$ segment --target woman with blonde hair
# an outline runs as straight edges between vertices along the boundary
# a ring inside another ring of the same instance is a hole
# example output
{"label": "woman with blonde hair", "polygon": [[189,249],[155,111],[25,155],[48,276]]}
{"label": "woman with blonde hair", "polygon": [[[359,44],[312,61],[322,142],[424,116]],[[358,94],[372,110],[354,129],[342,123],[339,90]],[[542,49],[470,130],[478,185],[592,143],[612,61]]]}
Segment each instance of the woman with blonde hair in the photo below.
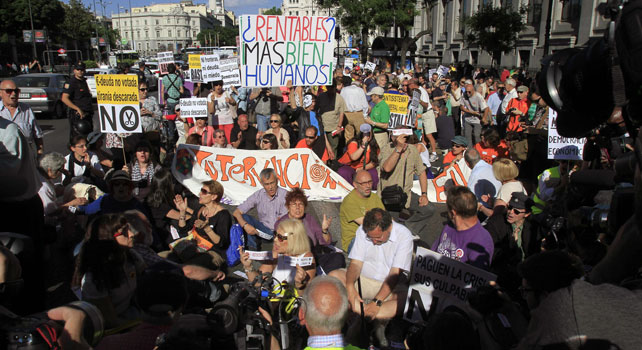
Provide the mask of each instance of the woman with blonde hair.
{"label": "woman with blonde hair", "polygon": [[[297,290],[303,290],[311,279],[315,277],[316,272],[316,268],[308,237],[304,226],[300,219],[288,219],[282,221],[277,227],[272,254],[272,260],[264,260],[258,270],[262,273],[272,273],[272,277],[280,284],[285,282],[289,285],[294,285]],[[252,267],[252,262],[249,258],[249,253],[241,251],[241,262],[250,281],[252,281],[258,276],[258,272]],[[301,266],[297,263],[290,263],[294,260],[299,261],[303,258],[312,258],[312,264],[305,266]]]}
{"label": "woman with blonde hair", "polygon": [[[519,174],[519,170],[513,161],[507,158],[499,158],[492,164],[493,173],[496,179],[502,183],[497,195],[494,200],[493,207],[501,205],[506,206],[510,200],[511,197],[514,192],[521,192],[527,195],[527,193],[522,183],[516,179]],[[488,216],[492,215],[493,209],[488,208],[481,206],[480,210],[486,215]],[[488,202],[488,195],[482,196],[482,200]]]}

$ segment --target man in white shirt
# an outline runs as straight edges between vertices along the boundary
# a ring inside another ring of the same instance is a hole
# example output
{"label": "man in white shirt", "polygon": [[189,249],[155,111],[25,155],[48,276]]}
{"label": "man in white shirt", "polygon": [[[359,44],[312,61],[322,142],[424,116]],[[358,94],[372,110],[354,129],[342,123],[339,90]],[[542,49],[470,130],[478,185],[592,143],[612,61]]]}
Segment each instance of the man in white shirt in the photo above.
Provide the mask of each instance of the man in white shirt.
{"label": "man in white shirt", "polygon": [[411,79],[409,82],[409,86],[410,90],[419,89],[421,94],[419,102],[423,108],[423,112],[422,117],[424,132],[430,144],[430,148],[431,154],[429,158],[431,163],[436,162],[438,158],[436,151],[436,141],[433,135],[437,130],[434,111],[433,111],[428,92],[418,83],[417,79]]}
{"label": "man in white shirt", "polygon": [[[343,269],[335,270],[329,274],[338,278],[346,284],[350,306],[355,313],[360,311],[360,302],[364,302],[364,315],[370,319],[392,319],[404,306],[398,307],[398,301],[404,300],[407,289],[407,282],[403,276],[402,271],[410,271],[413,248],[413,238],[411,232],[404,226],[393,221],[389,213],[381,208],[375,208],[367,212],[363,220],[363,225],[357,229],[354,245],[349,255],[350,264],[347,270]],[[361,282],[362,296],[358,293],[357,278]]]}
{"label": "man in white shirt", "polygon": [[516,81],[511,78],[505,80],[505,87],[506,93],[503,99],[501,104],[500,109],[497,114],[497,123],[499,127],[499,130],[505,130],[508,122],[508,118],[507,107],[511,99],[518,97],[518,93],[516,89],[515,90],[516,85]]}
{"label": "man in white shirt", "polygon": [[365,92],[361,87],[353,84],[351,76],[342,76],[342,81],[343,87],[340,96],[344,99],[346,106],[346,110],[345,115],[347,119],[347,124],[345,127],[344,135],[346,142],[352,139],[358,131],[361,125],[365,123],[364,116],[369,114],[369,106]]}
{"label": "man in white shirt", "polygon": [[495,198],[501,187],[501,182],[495,178],[491,165],[481,159],[479,152],[474,147],[466,151],[464,155],[464,160],[471,170],[467,185],[470,190],[474,193],[480,203],[488,208],[492,208],[490,204],[482,200],[482,195],[489,195],[490,198]]}

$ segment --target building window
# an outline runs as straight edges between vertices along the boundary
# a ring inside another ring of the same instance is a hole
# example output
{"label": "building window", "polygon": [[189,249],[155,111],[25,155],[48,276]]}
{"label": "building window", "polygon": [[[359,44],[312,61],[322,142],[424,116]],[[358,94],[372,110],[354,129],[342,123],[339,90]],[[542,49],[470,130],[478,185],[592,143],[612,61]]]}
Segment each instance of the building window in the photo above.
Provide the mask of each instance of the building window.
{"label": "building window", "polygon": [[447,6],[448,2],[444,1],[442,1],[443,10],[442,17],[442,33],[447,33]]}
{"label": "building window", "polygon": [[171,23],[170,18],[167,18],[167,22],[168,24]]}
{"label": "building window", "polygon": [[149,34],[147,30],[145,32],[145,38],[149,38]]}
{"label": "building window", "polygon": [[196,38],[197,36],[197,32],[195,31],[193,31],[193,37]]}
{"label": "building window", "polygon": [[542,0],[532,0],[531,3],[531,9],[528,13],[528,23],[533,26],[533,27],[538,28],[541,21],[542,4]]}
{"label": "building window", "polygon": [[567,22],[574,22],[578,20],[580,16],[581,10],[581,0],[563,0],[562,15],[561,20]]}
{"label": "building window", "polygon": [[137,31],[137,38],[140,39],[140,31]]}
{"label": "building window", "polygon": [[155,21],[156,26],[157,25],[159,25],[159,21],[157,18]]}
{"label": "building window", "polygon": [[502,8],[506,8],[511,9],[512,7],[512,0],[501,0],[501,6]]}
{"label": "building window", "polygon": [[172,35],[172,34],[171,30],[168,30],[168,37],[171,37]]}
{"label": "building window", "polygon": [[139,24],[139,20],[136,20],[136,26],[140,25]]}
{"label": "building window", "polygon": [[160,36],[160,31],[156,31],[156,36],[158,39],[161,35]]}
{"label": "building window", "polygon": [[127,21],[125,21],[124,24],[125,28],[127,25]]}
{"label": "building window", "polygon": [[149,50],[150,48],[150,44],[148,41],[146,44],[146,49]]}
{"label": "building window", "polygon": [[147,25],[147,20],[144,20],[144,24]]}

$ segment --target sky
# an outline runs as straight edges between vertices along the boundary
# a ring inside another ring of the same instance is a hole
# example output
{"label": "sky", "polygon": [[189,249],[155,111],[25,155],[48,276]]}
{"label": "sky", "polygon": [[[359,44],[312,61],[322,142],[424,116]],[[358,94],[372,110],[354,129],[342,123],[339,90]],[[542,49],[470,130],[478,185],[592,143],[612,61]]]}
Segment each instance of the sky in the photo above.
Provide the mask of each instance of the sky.
{"label": "sky", "polygon": [[[258,14],[258,8],[270,8],[274,6],[278,8],[281,6],[281,0],[225,0],[225,8],[234,12],[236,16],[247,14]],[[179,3],[181,0],[102,0],[105,5],[105,15],[110,18],[112,13],[117,15],[119,6],[129,9],[130,3],[131,1],[131,7],[139,7],[161,3]],[[85,5],[90,7],[93,12],[94,0],[81,0]],[[98,14],[102,16],[102,6],[98,0],[96,0],[96,5],[98,9]],[[207,4],[208,0],[193,0],[193,4]]]}

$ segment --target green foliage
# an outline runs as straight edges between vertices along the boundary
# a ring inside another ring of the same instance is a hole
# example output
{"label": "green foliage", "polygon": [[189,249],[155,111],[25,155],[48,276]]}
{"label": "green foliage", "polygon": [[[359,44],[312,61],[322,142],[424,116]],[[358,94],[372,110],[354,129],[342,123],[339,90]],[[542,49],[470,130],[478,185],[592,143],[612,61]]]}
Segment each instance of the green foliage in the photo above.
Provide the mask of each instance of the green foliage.
{"label": "green foliage", "polygon": [[282,11],[281,8],[276,8],[278,7],[274,6],[263,13],[265,14],[263,15],[282,15]]}
{"label": "green foliage", "polygon": [[520,10],[518,13],[506,8],[497,8],[487,5],[478,12],[465,20],[465,34],[464,39],[468,45],[477,45],[482,49],[496,56],[502,52],[507,52],[513,49],[519,34],[525,27],[523,16],[525,10]]}
{"label": "green foliage", "polygon": [[92,15],[88,8],[84,6],[80,0],[69,0],[68,4],[62,4],[65,10],[64,19],[62,22],[62,29],[67,37],[74,40],[88,40],[91,36],[95,35],[95,27]]}
{"label": "green foliage", "polygon": [[[31,30],[28,0],[7,0],[5,1],[0,1],[0,33],[22,37],[22,30]],[[55,36],[59,31],[59,25],[60,19],[64,17],[64,9],[61,2],[49,0],[31,0],[31,8],[32,12],[34,29],[43,29],[46,27],[50,35]]]}
{"label": "green foliage", "polygon": [[236,37],[238,34],[238,27],[222,27],[220,26],[213,29],[208,29],[204,30],[197,35],[197,40],[199,41],[201,46],[215,46],[218,33],[218,46],[236,46]]}
{"label": "green foliage", "polygon": [[86,68],[98,68],[98,64],[93,60],[85,60],[84,62],[86,66]]}

